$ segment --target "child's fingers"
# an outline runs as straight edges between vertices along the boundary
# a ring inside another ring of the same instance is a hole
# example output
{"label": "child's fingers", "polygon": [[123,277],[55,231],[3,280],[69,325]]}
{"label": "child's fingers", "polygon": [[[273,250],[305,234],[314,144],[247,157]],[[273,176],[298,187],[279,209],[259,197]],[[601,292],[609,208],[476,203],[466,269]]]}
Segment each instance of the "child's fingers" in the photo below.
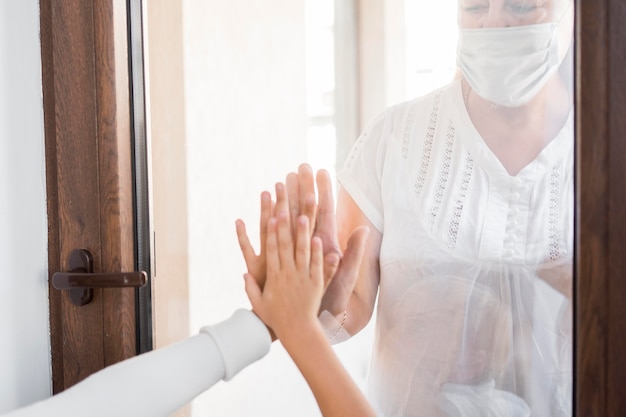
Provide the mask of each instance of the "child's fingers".
{"label": "child's fingers", "polygon": [[255,278],[250,273],[244,274],[245,288],[246,293],[250,302],[252,306],[253,310],[260,314],[263,310],[262,297],[262,292]]}
{"label": "child's fingers", "polygon": [[267,223],[272,216],[272,212],[273,204],[270,193],[266,191],[262,192],[260,198],[261,209],[260,222],[260,233],[261,251],[260,253],[262,257],[265,253],[266,248],[267,230]]}
{"label": "child's fingers", "polygon": [[295,247],[295,261],[297,270],[303,272],[308,270],[310,259],[310,241],[309,218],[303,215],[298,217],[297,222],[296,249]]}
{"label": "child's fingers", "polygon": [[277,225],[277,240],[280,263],[281,268],[286,269],[291,269],[294,264],[294,252],[291,229],[288,212],[284,211],[278,212]]}
{"label": "child's fingers", "polygon": [[266,256],[267,278],[269,280],[275,278],[276,274],[280,269],[280,262],[277,238],[277,223],[276,218],[273,217],[269,219],[267,226],[267,238],[266,247],[267,251]]}
{"label": "child's fingers", "polygon": [[324,262],[323,247],[321,239],[318,237],[313,237],[311,240],[311,247],[310,270],[310,276],[312,281],[316,284],[322,287],[324,286]]}
{"label": "child's fingers", "polygon": [[246,232],[245,223],[241,220],[239,218],[236,222],[236,231],[239,245],[247,265],[257,256],[250,242]]}

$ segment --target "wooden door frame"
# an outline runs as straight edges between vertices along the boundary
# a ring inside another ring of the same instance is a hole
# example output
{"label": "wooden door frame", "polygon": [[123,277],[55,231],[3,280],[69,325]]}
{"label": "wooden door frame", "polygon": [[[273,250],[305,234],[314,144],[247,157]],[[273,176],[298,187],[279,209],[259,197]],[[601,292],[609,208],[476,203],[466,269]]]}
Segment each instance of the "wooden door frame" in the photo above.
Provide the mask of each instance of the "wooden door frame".
{"label": "wooden door frame", "polygon": [[623,394],[626,377],[626,320],[626,301],[626,195],[626,86],[626,3],[622,0],[576,0],[577,29],[576,44],[576,188],[575,305],[575,400],[576,416],[626,416],[626,398]]}
{"label": "wooden door frame", "polygon": [[[40,0],[40,12],[48,218],[49,279],[55,272],[68,270],[69,255],[73,249],[86,248],[93,254],[95,272],[118,272],[135,270],[135,251],[133,217],[133,176],[129,87],[127,20],[126,0]],[[53,392],[58,393],[106,366],[136,355],[135,292],[133,288],[96,290],[93,301],[85,306],[74,306],[67,295],[49,285]]]}
{"label": "wooden door frame", "polygon": [[[133,268],[133,230],[124,226],[132,222],[132,176],[125,2],[121,0],[41,0],[41,28],[49,233],[49,273],[65,270],[69,251],[75,247],[88,247],[94,251],[98,270],[118,271]],[[575,324],[575,407],[577,416],[617,417],[626,414],[626,396],[621,395],[621,385],[626,379],[626,323],[623,319],[626,314],[626,253],[626,134],[626,70],[626,30],[622,22],[626,21],[626,6],[622,0],[576,0],[576,165]],[[53,391],[58,392],[104,366],[135,354],[134,337],[120,343],[118,335],[135,334],[134,299],[132,290],[102,290],[90,306],[79,311],[69,303],[66,296],[50,288]],[[68,331],[65,324],[71,319],[79,321],[78,329]],[[80,229],[74,231],[69,225],[70,221],[80,223]],[[114,338],[104,328],[114,323]],[[98,340],[105,341],[89,349],[83,347]]]}

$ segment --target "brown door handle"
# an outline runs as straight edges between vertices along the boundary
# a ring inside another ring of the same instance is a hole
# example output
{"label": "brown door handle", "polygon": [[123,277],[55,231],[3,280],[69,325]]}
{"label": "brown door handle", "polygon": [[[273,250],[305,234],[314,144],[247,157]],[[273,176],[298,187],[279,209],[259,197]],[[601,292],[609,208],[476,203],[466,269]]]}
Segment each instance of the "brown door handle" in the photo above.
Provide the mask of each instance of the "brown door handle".
{"label": "brown door handle", "polygon": [[147,282],[147,275],[145,271],[124,272],[114,273],[93,273],[93,258],[89,251],[85,249],[74,249],[70,255],[69,268],[69,272],[57,272],[52,275],[52,285],[55,289],[62,290],[69,290],[70,298],[73,304],[80,306],[90,303],[93,298],[93,288],[100,288],[123,287],[143,287]]}

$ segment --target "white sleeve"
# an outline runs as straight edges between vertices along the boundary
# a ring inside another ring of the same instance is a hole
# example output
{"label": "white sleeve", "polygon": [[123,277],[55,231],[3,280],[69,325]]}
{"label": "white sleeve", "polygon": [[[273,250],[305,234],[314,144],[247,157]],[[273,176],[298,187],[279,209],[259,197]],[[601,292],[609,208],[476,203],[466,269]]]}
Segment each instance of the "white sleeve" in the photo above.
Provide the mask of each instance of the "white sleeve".
{"label": "white sleeve", "polygon": [[389,125],[387,121],[387,112],[383,112],[371,121],[357,139],[346,159],[342,168],[337,174],[338,181],[344,189],[352,198],[363,213],[378,231],[383,232],[383,206],[381,192],[382,173],[389,132]]}
{"label": "white sleeve", "polygon": [[266,355],[271,345],[271,337],[264,324],[252,311],[238,309],[230,318],[216,325],[203,328],[199,334],[178,343],[131,358],[103,369],[63,392],[47,399],[6,414],[1,417],[124,417],[147,417],[168,416],[223,378],[228,379],[243,368]]}

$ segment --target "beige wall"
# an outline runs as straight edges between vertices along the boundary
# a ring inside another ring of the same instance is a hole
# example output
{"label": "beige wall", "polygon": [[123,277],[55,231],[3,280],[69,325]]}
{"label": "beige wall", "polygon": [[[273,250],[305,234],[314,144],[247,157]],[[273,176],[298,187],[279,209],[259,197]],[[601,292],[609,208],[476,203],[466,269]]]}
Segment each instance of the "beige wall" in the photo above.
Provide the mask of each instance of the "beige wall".
{"label": "beige wall", "polygon": [[[242,280],[245,268],[235,234],[235,219],[243,218],[258,249],[259,193],[264,189],[273,190],[273,185],[305,160],[307,127],[305,53],[305,0],[191,0],[184,3],[185,97],[186,101],[187,159],[189,210],[189,252],[191,332],[207,323],[227,318],[236,307],[249,307]],[[242,416],[246,415],[289,416],[318,416],[319,412],[306,385],[288,356],[277,342],[267,357],[246,369],[233,380],[215,387],[198,398],[192,406],[194,415]]]}
{"label": "beige wall", "polygon": [[[304,0],[162,1],[152,0],[147,3],[151,138],[156,268],[154,284],[156,346],[161,346],[195,333],[200,327],[227,318],[237,307],[249,308],[242,277],[245,267],[236,239],[234,223],[236,218],[245,219],[253,241],[258,241],[259,194],[306,160],[306,136],[305,9]],[[227,384],[219,384],[177,414],[233,416],[252,415],[319,416],[313,397],[296,368],[279,344],[275,344],[267,358],[245,370]]]}
{"label": "beige wall", "polygon": [[155,347],[160,347],[185,338],[189,335],[188,282],[188,246],[186,167],[185,108],[184,94],[182,1],[178,0],[146,1],[144,24],[147,42],[146,54],[147,116],[149,126],[148,134],[152,159],[150,165],[152,184],[151,197],[152,201],[153,255],[153,322]]}
{"label": "beige wall", "polygon": [[387,107],[406,99],[405,48],[404,0],[357,0],[358,20],[357,30],[359,62],[359,117],[361,130],[377,115]]}
{"label": "beige wall", "polygon": [[[238,307],[249,308],[242,281],[245,266],[237,244],[234,223],[237,218],[245,220],[256,248],[258,244],[259,193],[263,190],[273,190],[273,184],[308,159],[307,151],[306,62],[305,0],[150,0],[148,4],[149,71],[154,217],[156,241],[155,326],[157,345],[167,344],[196,332],[199,327],[225,319]],[[356,46],[352,57],[336,55],[343,79],[354,83],[337,86],[338,93],[346,92],[352,96],[351,102],[339,104],[342,113],[358,126],[343,127],[352,132],[352,141],[368,121],[390,104],[405,99],[403,0],[353,0],[353,11],[345,6],[341,12],[348,21],[342,29],[342,43]],[[248,368],[227,384],[220,384],[202,395],[180,414],[232,416],[259,415],[312,417],[320,415],[314,399],[297,369],[279,343],[275,343],[268,357]],[[348,369],[361,384],[367,371],[372,327],[335,349]]]}

